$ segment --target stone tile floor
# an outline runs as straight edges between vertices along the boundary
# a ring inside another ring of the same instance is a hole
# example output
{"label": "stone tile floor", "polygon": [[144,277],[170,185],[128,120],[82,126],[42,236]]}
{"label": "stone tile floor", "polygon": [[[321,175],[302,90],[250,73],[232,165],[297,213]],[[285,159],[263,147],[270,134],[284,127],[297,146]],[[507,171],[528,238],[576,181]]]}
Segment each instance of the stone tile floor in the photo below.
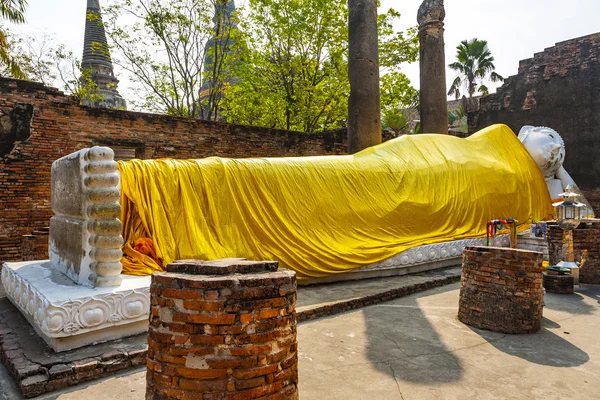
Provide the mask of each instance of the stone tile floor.
{"label": "stone tile floor", "polygon": [[[300,358],[300,391],[302,399],[404,399],[596,399],[600,390],[600,342],[597,335],[600,330],[600,286],[584,285],[573,295],[547,295],[542,331],[529,335],[505,335],[470,328],[456,320],[459,284],[453,284],[334,316],[300,324],[298,331]],[[142,369],[40,397],[44,399],[72,400],[77,399],[144,399],[144,373]],[[0,398],[11,399],[18,398],[5,375],[0,374]]]}

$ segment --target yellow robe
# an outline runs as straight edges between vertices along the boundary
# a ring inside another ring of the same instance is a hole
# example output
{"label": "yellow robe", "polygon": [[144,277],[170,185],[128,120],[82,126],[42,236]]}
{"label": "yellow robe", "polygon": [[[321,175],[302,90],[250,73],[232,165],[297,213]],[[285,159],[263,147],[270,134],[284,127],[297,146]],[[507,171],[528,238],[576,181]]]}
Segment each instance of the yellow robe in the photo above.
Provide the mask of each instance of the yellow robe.
{"label": "yellow robe", "polygon": [[[327,276],[383,260],[415,246],[485,235],[487,220],[513,218],[523,224],[552,217],[551,201],[542,172],[513,132],[506,125],[494,125],[465,139],[435,134],[406,135],[352,155],[308,157],[233,159],[213,157],[195,160],[133,160],[120,163],[122,213],[124,244],[123,273],[143,276],[161,270],[170,262],[177,259],[216,259],[230,257],[277,260],[281,266],[295,270],[299,278]],[[141,254],[133,248],[135,240],[151,238],[154,248],[154,257]]]}

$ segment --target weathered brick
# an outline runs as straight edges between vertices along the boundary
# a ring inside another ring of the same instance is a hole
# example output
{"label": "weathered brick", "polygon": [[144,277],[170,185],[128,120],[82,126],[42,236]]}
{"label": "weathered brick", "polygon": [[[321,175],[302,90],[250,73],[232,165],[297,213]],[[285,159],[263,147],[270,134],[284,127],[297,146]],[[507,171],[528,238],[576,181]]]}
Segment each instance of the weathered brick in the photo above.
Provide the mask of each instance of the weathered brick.
{"label": "weathered brick", "polygon": [[[196,398],[202,392],[202,399],[251,398],[274,395],[286,400],[298,398],[296,381],[291,381],[298,359],[288,356],[297,350],[295,315],[286,315],[295,309],[295,281],[292,272],[241,273],[234,277],[191,275],[181,273],[175,285],[168,292],[164,287],[151,291],[152,303],[157,309],[157,316],[151,318],[148,341],[147,390],[151,398],[179,399]],[[198,286],[197,292],[202,294],[202,299],[176,298],[177,294],[188,296],[190,285]],[[284,295],[279,295],[279,284],[291,283],[294,290]],[[173,299],[173,305],[159,299]],[[235,281],[235,285],[227,283],[223,280]],[[263,330],[257,333],[257,325]],[[291,390],[282,390],[291,385]]]}
{"label": "weathered brick", "polygon": [[[541,281],[542,271],[542,254],[515,249],[488,247],[467,247],[464,251],[458,317],[462,322],[479,328],[508,333],[532,333],[540,329],[542,312],[541,301],[543,294]],[[486,271],[485,275],[480,274],[481,269]],[[486,267],[480,266],[485,259]]]}
{"label": "weathered brick", "polygon": [[173,312],[173,321],[177,322],[181,322],[199,324],[224,325],[232,325],[235,321],[235,314],[192,314],[180,312]]}

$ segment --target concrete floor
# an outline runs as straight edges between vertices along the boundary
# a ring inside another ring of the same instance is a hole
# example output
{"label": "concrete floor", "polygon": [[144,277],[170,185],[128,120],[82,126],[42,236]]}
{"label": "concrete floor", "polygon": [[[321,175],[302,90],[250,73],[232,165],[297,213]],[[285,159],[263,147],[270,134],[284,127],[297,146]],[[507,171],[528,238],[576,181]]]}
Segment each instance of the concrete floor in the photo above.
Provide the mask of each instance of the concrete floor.
{"label": "concrete floor", "polygon": [[299,331],[300,365],[300,392],[303,399],[402,399],[406,400],[449,399],[600,399],[600,394],[600,287],[588,286],[571,296],[547,295],[542,331],[532,335],[505,335],[470,328],[457,320],[458,284],[444,287],[302,326]]}
{"label": "concrete floor", "polygon": [[[457,399],[600,399],[600,286],[582,286],[575,295],[547,295],[542,331],[532,335],[505,335],[473,329],[457,321],[458,283],[325,319],[304,323],[299,326],[300,376],[300,395],[303,400],[332,399],[404,400]],[[63,392],[45,395],[41,399],[73,400],[78,399],[144,399],[144,370],[142,370],[72,388]],[[0,378],[0,398],[15,399],[6,380]]]}

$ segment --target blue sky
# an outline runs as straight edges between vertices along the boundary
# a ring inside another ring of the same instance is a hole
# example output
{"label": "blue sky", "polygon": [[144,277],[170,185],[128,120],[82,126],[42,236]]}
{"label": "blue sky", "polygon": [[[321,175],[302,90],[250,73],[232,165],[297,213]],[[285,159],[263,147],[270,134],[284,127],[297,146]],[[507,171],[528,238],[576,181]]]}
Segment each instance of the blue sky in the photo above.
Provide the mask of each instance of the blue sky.
{"label": "blue sky", "polygon": [[[487,40],[492,53],[496,59],[496,71],[505,77],[516,74],[519,60],[532,57],[534,53],[542,51],[558,42],[600,31],[600,0],[450,0],[445,0],[446,14],[445,38],[446,48],[446,65],[454,60],[456,46],[464,39],[478,38]],[[80,56],[83,46],[83,35],[85,19],[86,0],[29,0],[29,7],[26,13],[27,23],[15,29],[32,35],[45,30],[53,36],[57,42],[66,44],[75,54]],[[381,0],[381,11],[392,7],[401,13],[402,17],[398,27],[403,28],[416,24],[416,16],[421,0]],[[403,70],[408,76],[415,87],[419,86],[418,64],[403,66]],[[126,96],[127,78],[120,75],[121,82],[120,87]],[[446,78],[448,85],[453,81],[454,74],[448,69]],[[495,91],[497,84],[489,83],[491,92]],[[101,4],[106,4],[111,0],[100,0]]]}

